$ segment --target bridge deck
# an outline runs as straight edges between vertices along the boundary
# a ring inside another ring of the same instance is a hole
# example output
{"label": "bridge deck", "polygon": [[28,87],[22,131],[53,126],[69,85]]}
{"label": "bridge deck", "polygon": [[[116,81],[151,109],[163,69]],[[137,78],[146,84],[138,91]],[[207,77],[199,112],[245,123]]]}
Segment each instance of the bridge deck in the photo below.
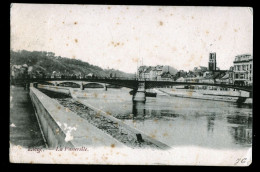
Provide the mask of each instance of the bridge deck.
{"label": "bridge deck", "polygon": [[128,79],[120,78],[122,79],[106,78],[98,78],[90,79],[84,78],[80,79],[60,78],[34,78],[28,80],[32,82],[45,81],[64,81],[62,82],[70,81],[74,81],[78,82],[80,81],[102,83],[120,86],[129,88],[136,89],[138,88],[138,83],[141,82],[145,82],[145,88],[152,88],[164,86],[168,86],[187,85],[198,85],[213,86],[222,87],[240,90],[251,92],[252,92],[252,87],[250,86],[239,86],[231,84],[208,83],[194,82],[183,82],[169,81],[165,81],[145,80]]}

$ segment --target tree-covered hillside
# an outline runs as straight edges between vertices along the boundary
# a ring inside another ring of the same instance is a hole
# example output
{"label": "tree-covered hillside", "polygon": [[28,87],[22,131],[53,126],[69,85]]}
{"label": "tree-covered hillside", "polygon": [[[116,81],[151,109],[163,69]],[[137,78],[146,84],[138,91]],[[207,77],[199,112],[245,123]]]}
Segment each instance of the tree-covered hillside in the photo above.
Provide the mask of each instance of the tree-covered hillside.
{"label": "tree-covered hillside", "polygon": [[112,75],[118,77],[134,77],[134,74],[131,74],[123,72],[118,70],[110,69],[103,69],[97,66],[95,66],[77,59],[72,59],[64,57],[57,56],[56,57],[54,53],[50,52],[46,52],[34,51],[32,52],[24,50],[20,51],[12,51],[11,49],[10,56],[10,60],[11,66],[16,65],[20,65],[27,64],[27,65],[32,67],[31,73],[39,72],[43,72],[46,75],[51,75],[53,71],[59,72],[63,74],[70,74],[68,75],[74,74],[89,75],[87,74],[92,73],[96,76],[104,77],[108,77]]}

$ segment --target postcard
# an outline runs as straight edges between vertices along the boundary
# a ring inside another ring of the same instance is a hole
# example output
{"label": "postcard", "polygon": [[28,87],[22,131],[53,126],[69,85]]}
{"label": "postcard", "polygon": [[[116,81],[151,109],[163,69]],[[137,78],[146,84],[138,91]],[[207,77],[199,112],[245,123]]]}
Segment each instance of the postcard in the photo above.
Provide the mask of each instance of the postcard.
{"label": "postcard", "polygon": [[252,110],[253,94],[253,9],[249,7],[234,7],[121,5],[28,4],[11,3],[10,24],[11,28],[10,73],[10,140],[9,155],[11,163],[54,164],[98,164],[121,165],[183,165],[206,166],[249,166],[252,162],[252,126],[253,114]]}

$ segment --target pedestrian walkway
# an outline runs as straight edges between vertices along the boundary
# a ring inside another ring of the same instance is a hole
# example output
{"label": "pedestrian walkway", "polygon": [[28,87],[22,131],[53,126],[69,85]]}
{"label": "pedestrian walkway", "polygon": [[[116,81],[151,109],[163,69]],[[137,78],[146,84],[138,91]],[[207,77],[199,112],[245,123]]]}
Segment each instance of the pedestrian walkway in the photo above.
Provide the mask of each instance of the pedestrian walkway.
{"label": "pedestrian walkway", "polygon": [[41,148],[46,147],[45,144],[44,140],[41,133],[33,107],[27,90],[23,90],[25,89],[23,87],[11,86],[10,89],[10,142],[11,144],[18,145],[28,148],[37,147],[37,148]]}

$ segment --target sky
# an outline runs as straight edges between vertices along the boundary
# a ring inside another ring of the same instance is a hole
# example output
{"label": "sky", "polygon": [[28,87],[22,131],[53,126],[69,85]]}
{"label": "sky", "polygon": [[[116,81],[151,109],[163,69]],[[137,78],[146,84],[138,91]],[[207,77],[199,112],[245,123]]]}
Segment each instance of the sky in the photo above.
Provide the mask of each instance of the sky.
{"label": "sky", "polygon": [[248,53],[252,55],[253,47],[253,13],[251,8],[243,7],[203,7],[159,6],[87,5],[32,4],[12,4],[11,9],[11,49],[15,51],[20,50],[54,52],[56,56],[78,59],[103,68],[117,69],[125,72],[132,73],[137,72],[137,67],[143,64],[148,66],[163,65],[169,65],[179,70],[191,70],[195,67],[200,66],[208,66],[209,52],[216,52],[217,62],[217,67],[223,70],[228,69],[232,66],[236,55]]}

